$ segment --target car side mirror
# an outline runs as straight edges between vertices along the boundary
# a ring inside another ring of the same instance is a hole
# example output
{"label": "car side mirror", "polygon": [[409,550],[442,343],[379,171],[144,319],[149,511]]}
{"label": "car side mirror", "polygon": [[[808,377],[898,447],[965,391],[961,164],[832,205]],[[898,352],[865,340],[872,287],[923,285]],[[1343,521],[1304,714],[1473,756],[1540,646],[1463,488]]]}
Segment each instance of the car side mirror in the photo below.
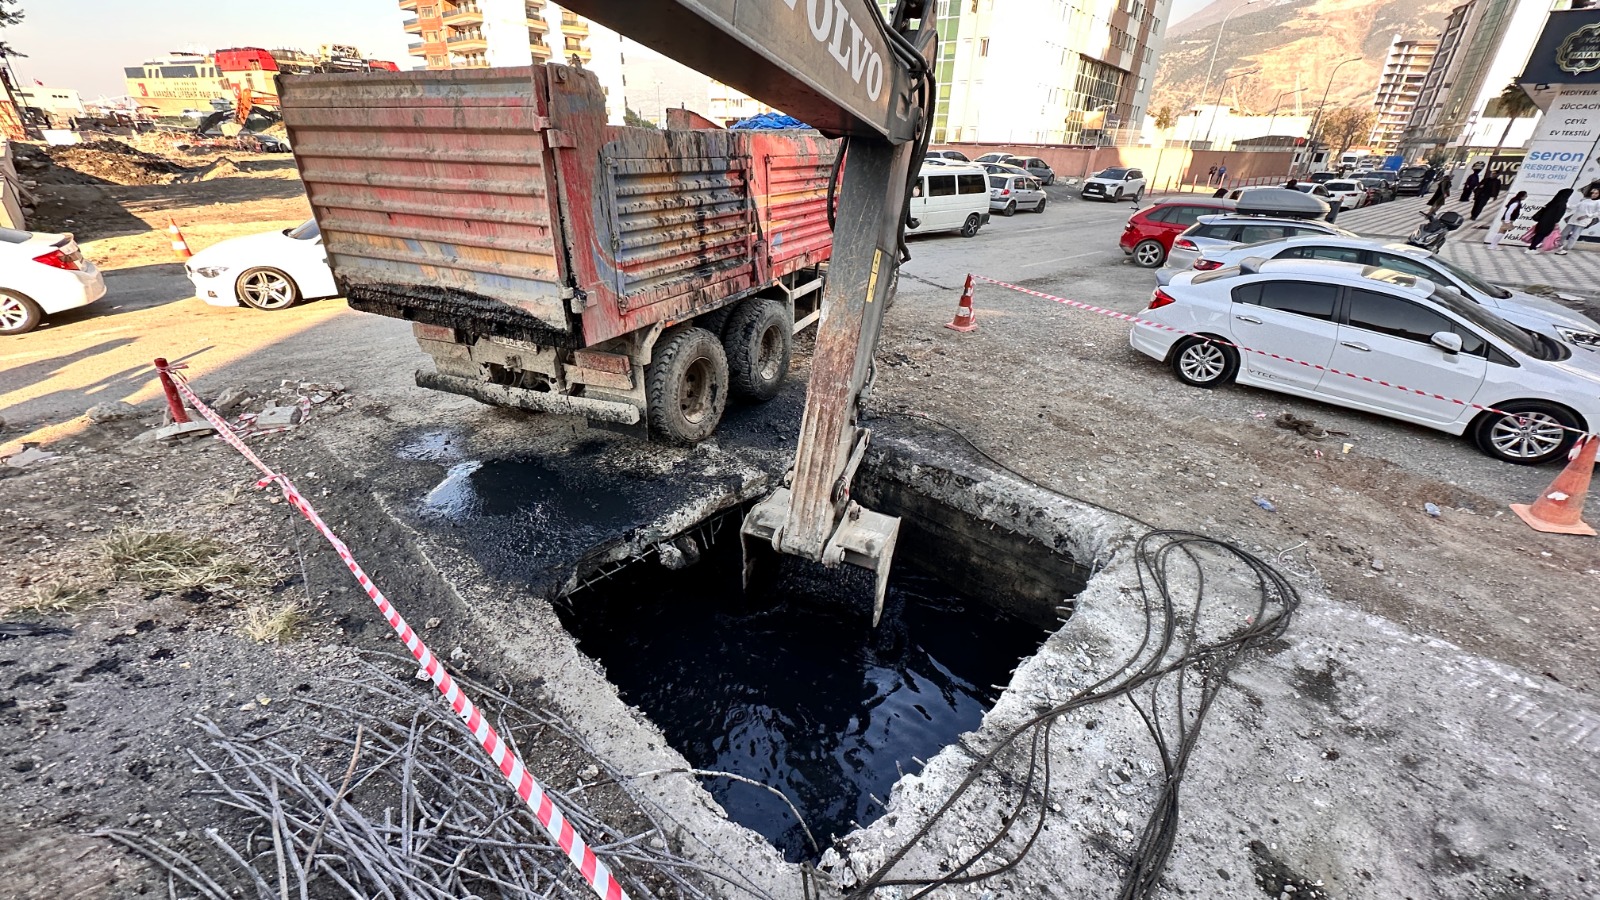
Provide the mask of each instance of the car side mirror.
{"label": "car side mirror", "polygon": [[1452,354],[1459,353],[1463,347],[1463,341],[1460,335],[1450,332],[1435,332],[1430,339],[1432,344],[1446,352]]}

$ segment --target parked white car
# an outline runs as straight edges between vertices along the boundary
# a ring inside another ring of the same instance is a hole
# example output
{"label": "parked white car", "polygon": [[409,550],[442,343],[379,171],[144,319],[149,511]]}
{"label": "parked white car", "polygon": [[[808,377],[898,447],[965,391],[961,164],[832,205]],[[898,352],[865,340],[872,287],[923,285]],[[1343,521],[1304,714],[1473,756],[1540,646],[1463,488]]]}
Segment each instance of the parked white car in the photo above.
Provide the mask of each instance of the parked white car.
{"label": "parked white car", "polygon": [[286,309],[303,300],[337,296],[339,292],[328,264],[317,222],[311,220],[295,228],[236,238],[220,242],[195,254],[186,264],[186,270],[198,296],[208,304],[223,306],[245,305],[258,309],[272,311]]}
{"label": "parked white car", "polygon": [[1355,209],[1366,204],[1367,196],[1366,188],[1358,182],[1351,180],[1334,180],[1326,182],[1322,185],[1331,201],[1338,203],[1341,210]]}
{"label": "parked white car", "polygon": [[1132,348],[1170,365],[1180,381],[1208,388],[1232,381],[1408,421],[1456,435],[1468,434],[1484,453],[1512,463],[1535,464],[1561,459],[1578,434],[1600,425],[1600,356],[1576,349],[1552,337],[1522,329],[1426,279],[1389,270],[1313,260],[1250,260],[1237,267],[1184,273],[1154,293],[1148,307],[1130,333]]}
{"label": "parked white car", "polygon": [[93,263],[83,257],[73,234],[39,233],[0,228],[0,335],[16,335],[34,330],[49,315],[88,305],[104,296],[106,287],[102,276]]}
{"label": "parked white car", "polygon": [[1080,195],[1083,199],[1130,200],[1136,203],[1140,200],[1145,189],[1145,179],[1141,169],[1115,166],[1102,170],[1083,182]]}
{"label": "parked white car", "polygon": [[1550,299],[1490,283],[1429,251],[1403,243],[1332,235],[1317,235],[1205,251],[1192,268],[1204,270],[1238,265],[1252,257],[1267,259],[1310,259],[1377,267],[1425,278],[1442,287],[1449,287],[1519,327],[1554,333],[1567,342],[1600,351],[1600,324]]}
{"label": "parked white car", "polygon": [[910,221],[907,226],[907,234],[921,234],[944,231],[957,231],[964,237],[975,237],[980,228],[991,220],[987,175],[980,167],[968,164],[924,164],[913,187],[909,207]]}

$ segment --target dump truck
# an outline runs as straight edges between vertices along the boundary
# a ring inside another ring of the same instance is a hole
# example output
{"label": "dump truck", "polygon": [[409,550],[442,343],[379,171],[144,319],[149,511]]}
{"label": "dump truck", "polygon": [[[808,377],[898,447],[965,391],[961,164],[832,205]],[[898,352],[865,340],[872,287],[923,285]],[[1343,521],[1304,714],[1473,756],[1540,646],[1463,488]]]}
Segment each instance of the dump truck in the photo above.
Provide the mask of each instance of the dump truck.
{"label": "dump truck", "polygon": [[733,131],[717,128],[659,129],[608,126],[604,92],[593,73],[561,64],[516,68],[282,76],[278,96],[296,160],[337,282],[353,309],[410,320],[419,346],[433,361],[416,373],[417,384],[493,404],[643,428],[666,440],[692,444],[715,431],[730,393],[761,401],[775,396],[789,368],[793,334],[816,321],[832,241],[826,207],[837,144],[812,130]]}

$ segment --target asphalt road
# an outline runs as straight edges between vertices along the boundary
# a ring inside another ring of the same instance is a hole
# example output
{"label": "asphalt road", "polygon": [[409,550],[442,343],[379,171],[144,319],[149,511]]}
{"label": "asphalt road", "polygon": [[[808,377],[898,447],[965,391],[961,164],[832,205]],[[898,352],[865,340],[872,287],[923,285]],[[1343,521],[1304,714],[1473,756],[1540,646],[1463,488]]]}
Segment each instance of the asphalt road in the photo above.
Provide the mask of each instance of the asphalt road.
{"label": "asphalt road", "polygon": [[[355,391],[419,407],[462,401],[415,389],[411,373],[424,362],[405,322],[352,312],[340,300],[318,300],[276,313],[211,307],[196,299],[178,265],[159,262],[107,272],[108,296],[91,307],[55,317],[34,333],[0,340],[0,415],[6,420],[0,452],[9,452],[24,440],[48,440],[75,427],[73,420],[96,403],[117,400],[139,403],[160,396],[150,363],[156,356],[187,363],[190,375],[214,390],[233,384],[271,384],[280,379],[341,380]],[[1153,272],[1133,266],[1115,243],[1133,205],[1076,199],[1071,189],[1055,186],[1045,212],[997,216],[972,239],[952,234],[913,237],[909,244],[914,259],[902,269],[901,302],[954,306],[965,276],[971,272],[1130,313],[1143,308],[1154,285]],[[1363,451],[1387,458],[1415,471],[1494,496],[1523,497],[1548,482],[1548,472],[1504,465],[1484,457],[1464,442],[1429,430],[1319,404],[1292,401],[1329,427],[1361,434]],[[1196,415],[1224,418],[1288,404],[1288,399],[1247,387],[1199,393],[1172,382],[1172,403],[1190,405]],[[988,285],[978,286],[980,313],[1055,318],[1093,315]],[[1140,369],[1157,365],[1102,337],[1097,349]],[[887,322],[889,332],[922,325],[898,307]],[[1104,320],[1083,326],[1104,335]],[[1071,389],[1071,372],[1062,372],[1062,389]]]}

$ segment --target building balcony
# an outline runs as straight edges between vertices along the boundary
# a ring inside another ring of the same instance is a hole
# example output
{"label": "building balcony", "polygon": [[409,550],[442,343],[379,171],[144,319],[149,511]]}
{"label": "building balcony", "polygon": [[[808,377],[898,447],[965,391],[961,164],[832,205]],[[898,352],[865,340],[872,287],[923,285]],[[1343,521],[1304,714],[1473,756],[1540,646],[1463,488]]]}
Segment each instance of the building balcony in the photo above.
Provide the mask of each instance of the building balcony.
{"label": "building balcony", "polygon": [[416,10],[419,0],[399,0],[398,5],[400,10],[408,11],[412,11]]}
{"label": "building balcony", "polygon": [[548,34],[550,30],[550,24],[544,20],[534,16],[528,16],[528,40],[533,41],[540,41],[544,40],[543,35]]}
{"label": "building balcony", "polygon": [[551,52],[548,46],[540,40],[535,39],[530,41],[530,49],[533,57],[536,61],[543,62],[548,61],[551,57]]}
{"label": "building balcony", "polygon": [[489,63],[486,57],[480,54],[468,55],[460,55],[452,54],[450,59],[452,68],[489,68]]}
{"label": "building balcony", "polygon": [[576,36],[589,35],[589,26],[586,21],[571,13],[563,12],[561,18],[561,28],[564,34]]}
{"label": "building balcony", "polygon": [[580,62],[587,64],[592,60],[592,52],[585,48],[567,48],[563,50],[562,61],[569,61],[574,57],[578,58]]}
{"label": "building balcony", "polygon": [[422,29],[419,19],[415,17],[404,19],[402,25],[404,32],[412,34],[420,34]]}
{"label": "building balcony", "polygon": [[445,25],[455,26],[473,23],[482,23],[483,15],[477,3],[462,3],[447,7],[442,10],[442,19]]}
{"label": "building balcony", "polygon": [[420,42],[416,42],[408,44],[408,54],[415,56],[425,56],[424,44]]}
{"label": "building balcony", "polygon": [[486,38],[480,33],[453,34],[445,40],[451,53],[457,53],[486,50],[487,46]]}

